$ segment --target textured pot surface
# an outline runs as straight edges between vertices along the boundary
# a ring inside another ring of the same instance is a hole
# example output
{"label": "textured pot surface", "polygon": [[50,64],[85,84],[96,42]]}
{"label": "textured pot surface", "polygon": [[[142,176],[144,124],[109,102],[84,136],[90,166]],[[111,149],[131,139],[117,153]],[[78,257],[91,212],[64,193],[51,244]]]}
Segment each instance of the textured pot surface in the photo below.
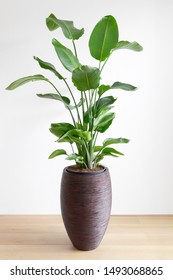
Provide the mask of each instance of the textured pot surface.
{"label": "textured pot surface", "polygon": [[112,197],[111,188],[111,182],[109,172],[107,168],[94,172],[82,172],[68,171],[68,167],[64,169],[62,178],[61,187],[61,207],[62,215],[65,227],[70,239],[75,247],[80,250],[92,250],[98,247],[103,237],[107,227],[109,221],[111,206]]}

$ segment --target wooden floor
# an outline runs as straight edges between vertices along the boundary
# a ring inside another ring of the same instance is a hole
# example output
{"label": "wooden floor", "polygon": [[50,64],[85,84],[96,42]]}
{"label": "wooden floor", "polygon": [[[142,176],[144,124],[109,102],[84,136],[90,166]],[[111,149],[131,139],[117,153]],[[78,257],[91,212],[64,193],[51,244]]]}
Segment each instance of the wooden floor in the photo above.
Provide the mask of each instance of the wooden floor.
{"label": "wooden floor", "polygon": [[71,260],[78,259],[92,260],[107,259],[111,260],[116,259],[132,259],[173,259],[173,215],[139,216],[111,216],[110,222],[107,231],[101,244],[96,250],[85,252],[74,249],[70,242],[66,233],[60,216],[46,215],[28,216],[12,216],[2,215],[0,218],[0,260],[17,259],[40,259],[60,259],[62,260],[67,259]]}

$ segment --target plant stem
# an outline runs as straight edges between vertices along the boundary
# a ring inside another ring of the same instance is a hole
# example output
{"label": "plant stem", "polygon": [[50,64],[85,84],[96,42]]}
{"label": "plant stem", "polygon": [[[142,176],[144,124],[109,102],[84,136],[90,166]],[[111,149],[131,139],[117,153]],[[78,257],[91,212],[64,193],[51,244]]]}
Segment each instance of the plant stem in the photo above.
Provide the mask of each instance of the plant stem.
{"label": "plant stem", "polygon": [[64,81],[69,91],[74,102],[78,117],[80,123],[82,126],[82,124],[79,112],[77,104],[73,94],[68,84],[64,78]]}
{"label": "plant stem", "polygon": [[93,168],[89,166],[91,166],[90,152],[89,154],[88,148],[85,141],[83,139],[83,147],[85,148],[87,159],[87,164],[88,168]]}
{"label": "plant stem", "polygon": [[81,92],[82,105],[82,109],[83,121],[83,127],[84,125],[84,114],[85,114],[84,101],[83,92]]}
{"label": "plant stem", "polygon": [[94,124],[95,111],[96,109],[96,102],[97,94],[97,90],[94,90],[93,93],[94,100],[93,105],[93,117],[92,128]]}
{"label": "plant stem", "polygon": [[105,60],[105,61],[101,68],[102,69],[98,68],[100,69],[100,73],[102,73],[103,69],[105,66],[110,56]]}
{"label": "plant stem", "polygon": [[70,144],[72,149],[72,152],[75,153],[74,150],[73,146],[74,145]]}
{"label": "plant stem", "polygon": [[73,38],[72,40],[73,46],[76,58],[77,56],[78,58],[77,53],[77,52],[75,44]]}
{"label": "plant stem", "polygon": [[[94,141],[93,139],[94,144],[93,142],[93,147],[95,147],[96,143],[96,142],[98,135],[99,132],[97,131],[96,130],[93,137]],[[96,162],[97,158],[102,150],[100,151],[99,151],[95,157],[93,166],[95,169],[96,165]]]}
{"label": "plant stem", "polygon": [[84,93],[86,102],[87,110],[89,109],[88,101],[85,90]]}
{"label": "plant stem", "polygon": [[101,67],[101,61],[99,61],[99,71]]}
{"label": "plant stem", "polygon": [[[59,91],[52,82],[48,80],[47,82],[52,85],[52,86],[56,91],[62,99],[63,100],[61,93]],[[74,126],[76,127],[76,123],[73,115],[71,111],[68,107],[67,105],[66,109],[67,108],[72,118]]]}
{"label": "plant stem", "polygon": [[94,142],[93,146],[95,147],[96,142],[98,135],[99,132],[97,131],[96,130],[93,136],[94,141],[92,142]]}

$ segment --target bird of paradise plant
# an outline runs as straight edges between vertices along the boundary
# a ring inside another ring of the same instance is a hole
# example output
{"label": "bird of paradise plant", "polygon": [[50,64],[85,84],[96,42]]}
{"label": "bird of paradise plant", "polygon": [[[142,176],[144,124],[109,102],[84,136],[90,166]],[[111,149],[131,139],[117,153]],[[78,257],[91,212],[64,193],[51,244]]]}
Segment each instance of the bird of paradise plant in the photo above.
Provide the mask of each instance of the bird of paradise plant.
{"label": "bird of paradise plant", "polygon": [[[6,90],[13,90],[20,86],[32,81],[44,81],[50,84],[53,93],[37,94],[38,97],[52,99],[56,101],[62,102],[65,108],[69,113],[71,117],[71,123],[64,122],[51,124],[50,130],[57,138],[57,143],[68,142],[72,149],[72,153],[68,154],[66,150],[62,149],[55,150],[48,158],[53,158],[61,155],[65,155],[67,160],[75,160],[77,166],[81,168],[92,169],[99,165],[105,156],[110,156],[117,157],[123,154],[113,147],[117,144],[130,142],[125,138],[108,138],[103,141],[102,145],[97,144],[98,135],[104,133],[111,125],[115,117],[115,112],[113,112],[113,106],[117,99],[112,95],[106,94],[112,90],[119,89],[129,91],[133,91],[137,89],[135,86],[117,81],[109,85],[100,83],[105,65],[110,58],[113,52],[123,49],[126,49],[138,52],[142,50],[141,46],[138,42],[119,41],[119,32],[116,19],[111,15],[104,16],[96,25],[91,33],[89,40],[89,48],[91,56],[98,62],[96,67],[81,64],[75,43],[84,33],[84,29],[79,29],[75,27],[73,21],[58,19],[54,14],[50,14],[46,20],[46,24],[49,30],[53,31],[57,29],[61,29],[66,39],[71,40],[73,50],[69,49],[56,39],[53,39],[52,42],[60,62],[71,75],[71,80],[69,81],[61,74],[57,70],[54,65],[37,57],[33,57],[39,64],[41,68],[48,70],[54,73],[57,78],[57,84],[63,82],[70,95],[68,97],[61,94],[58,86],[53,83],[46,77],[40,74],[33,75],[18,79],[8,86]],[[72,91],[70,82],[72,82],[79,93]]]}

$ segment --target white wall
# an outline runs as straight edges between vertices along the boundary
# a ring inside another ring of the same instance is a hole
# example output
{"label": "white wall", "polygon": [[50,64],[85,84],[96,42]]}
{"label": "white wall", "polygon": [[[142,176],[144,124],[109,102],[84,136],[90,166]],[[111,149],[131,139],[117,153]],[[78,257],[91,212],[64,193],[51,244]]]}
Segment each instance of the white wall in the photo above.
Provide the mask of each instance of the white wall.
{"label": "white wall", "polygon": [[[15,79],[32,74],[41,73],[55,81],[55,77],[44,70],[40,70],[38,64],[31,58],[35,55],[56,65],[59,71],[68,76],[67,72],[61,67],[51,44],[51,40],[54,36],[69,46],[69,42],[65,41],[60,30],[54,33],[49,32],[45,25],[45,18],[52,12],[60,18],[74,20],[76,27],[85,27],[85,35],[77,44],[82,63],[94,65],[95,61],[89,57],[87,44],[90,32],[98,20],[105,15],[110,14],[114,15],[118,21],[121,40],[137,41],[143,45],[144,49],[143,53],[135,53],[128,51],[120,51],[113,55],[105,69],[103,81],[108,84],[117,81],[127,82],[138,86],[139,90],[135,93],[115,92],[118,97],[116,108],[117,117],[111,129],[107,131],[104,137],[124,137],[132,139],[129,144],[120,146],[119,150],[125,153],[125,157],[105,160],[105,164],[109,166],[112,176],[113,198],[112,214],[173,214],[173,150],[172,139],[173,133],[172,118],[173,99],[172,80],[172,61],[173,1],[137,0],[78,1],[34,0],[27,1],[19,0],[0,0],[0,126],[0,214],[53,214],[60,213],[59,198],[60,184],[62,169],[69,164],[62,156],[53,160],[47,160],[48,156],[54,149],[58,148],[53,135],[49,133],[49,127],[51,122],[68,121],[67,115],[60,104],[50,100],[43,100],[36,97],[35,93],[46,93],[52,89],[45,83],[35,83],[26,85],[12,92],[8,92],[3,89]],[[63,84],[58,80],[57,85],[63,94],[67,94]]]}

